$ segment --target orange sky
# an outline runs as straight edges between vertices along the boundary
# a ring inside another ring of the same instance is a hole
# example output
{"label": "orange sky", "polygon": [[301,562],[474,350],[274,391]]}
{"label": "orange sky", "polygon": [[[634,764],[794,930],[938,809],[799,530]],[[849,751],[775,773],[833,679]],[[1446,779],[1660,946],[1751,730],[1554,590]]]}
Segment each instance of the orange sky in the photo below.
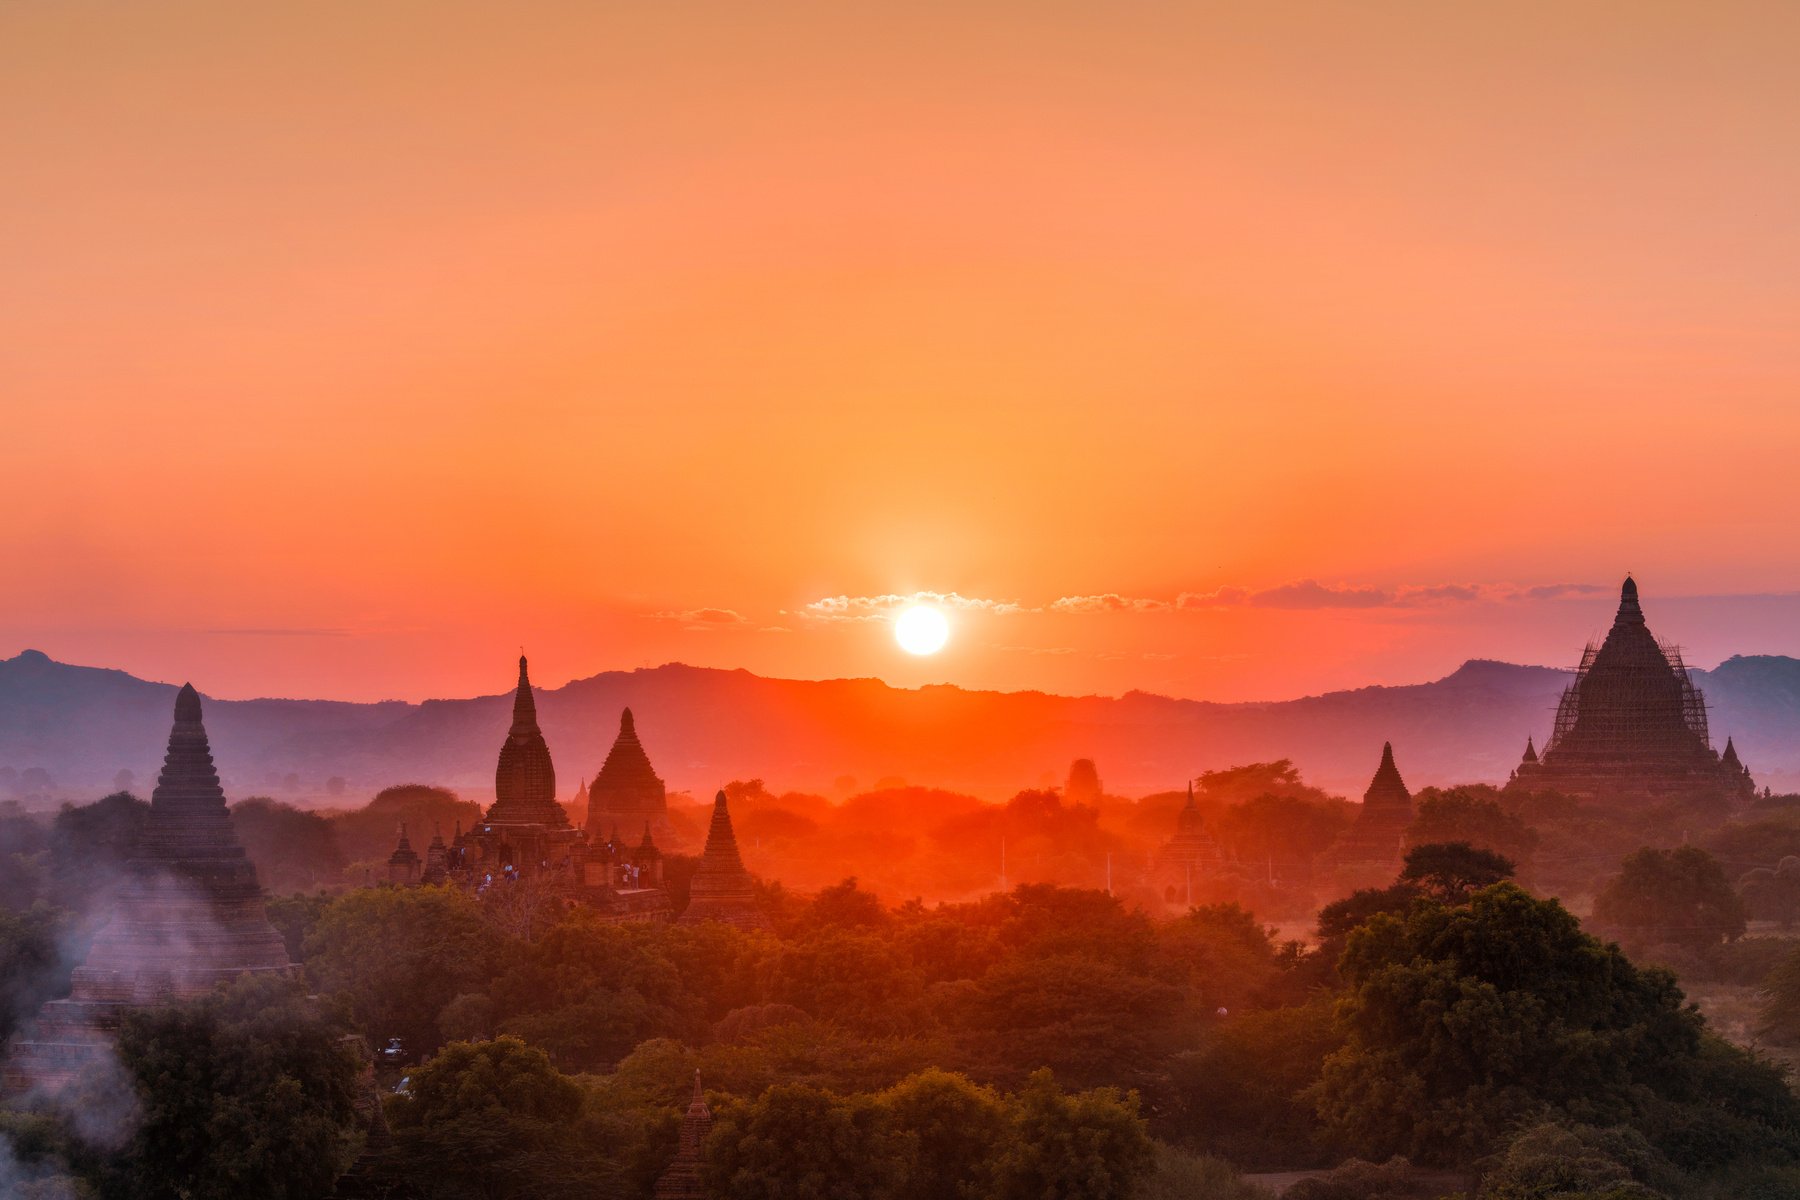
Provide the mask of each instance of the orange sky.
{"label": "orange sky", "polygon": [[[0,654],[28,646],[231,695],[425,696],[502,690],[521,642],[543,681],[676,659],[775,674],[1240,698],[1433,677],[1476,655],[1565,663],[1609,617],[1618,576],[1636,570],[1654,623],[1707,665],[1728,652],[1800,652],[1794,463],[1800,446],[1799,8],[1784,4],[761,4],[87,4],[0,7],[0,393],[7,453],[0,474]],[[816,601],[923,591],[970,598],[944,655],[903,661],[878,622],[829,619]],[[1605,590],[1546,601],[1527,589],[1568,582]]]}

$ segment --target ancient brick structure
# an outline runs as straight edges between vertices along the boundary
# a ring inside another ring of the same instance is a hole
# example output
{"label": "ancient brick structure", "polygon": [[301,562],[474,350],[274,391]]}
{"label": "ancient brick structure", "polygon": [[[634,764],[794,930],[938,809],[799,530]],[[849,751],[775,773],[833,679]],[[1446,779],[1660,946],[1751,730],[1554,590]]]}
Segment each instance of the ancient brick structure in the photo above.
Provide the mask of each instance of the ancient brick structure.
{"label": "ancient brick structure", "polygon": [[113,915],[95,939],[84,963],[73,972],[71,996],[45,1005],[15,1050],[6,1072],[9,1084],[57,1086],[73,1077],[110,1036],[123,1008],[195,996],[247,972],[293,974],[283,940],[267,919],[255,869],[236,838],[210,750],[198,693],[188,684],[178,692],[166,758]]}
{"label": "ancient brick structure", "polygon": [[1552,735],[1540,755],[1533,757],[1531,744],[1508,786],[1526,790],[1552,790],[1579,798],[1603,800],[1725,800],[1749,798],[1755,787],[1730,744],[1726,760],[1710,746],[1704,697],[1690,680],[1677,648],[1658,641],[1647,628],[1635,581],[1628,577],[1622,586],[1620,605],[1606,638],[1598,648],[1588,645],[1575,677],[1559,703]]}
{"label": "ancient brick structure", "polygon": [[706,1200],[701,1174],[702,1150],[713,1125],[713,1116],[702,1095],[700,1073],[696,1070],[692,1099],[681,1125],[677,1152],[670,1165],[658,1179],[654,1191],[654,1200]]}
{"label": "ancient brick structure", "polygon": [[511,724],[496,763],[495,802],[466,837],[459,839],[462,860],[483,879],[530,877],[572,869],[572,854],[581,839],[555,795],[555,773],[548,745],[537,723],[536,710],[525,657],[521,656]]}
{"label": "ancient brick structure", "polygon": [[1339,886],[1360,887],[1384,886],[1393,882],[1404,859],[1404,836],[1414,816],[1412,797],[1396,766],[1391,743],[1384,743],[1381,761],[1365,794],[1352,826],[1326,855],[1322,864],[1336,875]]}
{"label": "ancient brick structure", "polygon": [[590,836],[603,836],[615,829],[635,831],[648,824],[657,840],[672,850],[682,845],[668,816],[665,783],[656,773],[638,737],[631,708],[625,708],[621,715],[619,731],[602,767],[587,789],[587,828]]}
{"label": "ancient brick structure", "polygon": [[1155,878],[1162,887],[1165,900],[1185,909],[1196,903],[1196,888],[1210,882],[1218,876],[1223,867],[1223,855],[1215,839],[1206,831],[1204,818],[1196,803],[1191,781],[1187,789],[1186,801],[1177,818],[1175,835],[1156,853]]}
{"label": "ancient brick structure", "polygon": [[421,880],[421,860],[410,844],[405,823],[402,822],[399,829],[398,842],[388,861],[388,878],[390,883],[399,886],[412,886]]}
{"label": "ancient brick structure", "polygon": [[721,790],[717,794],[704,852],[690,884],[690,902],[678,920],[690,924],[710,920],[745,928],[766,928],[769,922],[757,902],[752,878],[742,862],[731,823],[725,793]]}

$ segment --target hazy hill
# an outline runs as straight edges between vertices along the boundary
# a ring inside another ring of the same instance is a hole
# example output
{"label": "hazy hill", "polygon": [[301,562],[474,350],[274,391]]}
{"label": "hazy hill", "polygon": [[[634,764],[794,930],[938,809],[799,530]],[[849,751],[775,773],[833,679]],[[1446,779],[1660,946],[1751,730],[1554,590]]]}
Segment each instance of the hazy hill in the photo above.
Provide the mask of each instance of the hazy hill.
{"label": "hazy hill", "polygon": [[[565,796],[599,768],[625,705],[633,707],[645,745],[670,786],[701,791],[733,778],[763,777],[774,788],[834,792],[837,778],[850,775],[861,789],[889,776],[997,797],[1062,776],[1072,757],[1095,757],[1108,790],[1130,793],[1171,788],[1198,771],[1273,757],[1292,757],[1311,780],[1357,796],[1390,739],[1410,784],[1505,779],[1530,732],[1542,743],[1566,672],[1473,660],[1442,680],[1409,686],[1373,687],[1281,702],[1220,705],[1133,692],[1117,698],[972,691],[945,686],[903,691],[874,680],[795,681],[678,665],[598,675],[539,693],[539,710]],[[227,792],[323,800],[327,777],[344,776],[350,801],[395,782],[441,782],[476,798],[491,790],[494,759],[509,720],[510,693],[469,699],[370,704],[290,700],[207,701],[207,720]],[[121,767],[135,772],[143,791],[160,763],[175,688],[112,670],[66,665],[30,650],[0,662],[0,768],[47,770],[56,783],[50,794],[83,797],[106,790]],[[1753,772],[1779,789],[1800,779],[1800,660],[1741,656],[1697,676],[1711,702],[1716,743],[1731,732]]]}

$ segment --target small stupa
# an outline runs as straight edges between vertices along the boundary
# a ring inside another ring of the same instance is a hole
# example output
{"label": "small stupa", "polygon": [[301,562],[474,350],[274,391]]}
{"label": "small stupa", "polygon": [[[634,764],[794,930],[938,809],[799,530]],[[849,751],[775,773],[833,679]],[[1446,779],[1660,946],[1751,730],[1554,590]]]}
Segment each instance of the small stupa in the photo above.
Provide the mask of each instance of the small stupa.
{"label": "small stupa", "polygon": [[676,1155],[654,1186],[654,1200],[707,1200],[701,1174],[702,1150],[713,1125],[714,1118],[703,1097],[700,1072],[696,1069],[692,1099],[681,1124]]}

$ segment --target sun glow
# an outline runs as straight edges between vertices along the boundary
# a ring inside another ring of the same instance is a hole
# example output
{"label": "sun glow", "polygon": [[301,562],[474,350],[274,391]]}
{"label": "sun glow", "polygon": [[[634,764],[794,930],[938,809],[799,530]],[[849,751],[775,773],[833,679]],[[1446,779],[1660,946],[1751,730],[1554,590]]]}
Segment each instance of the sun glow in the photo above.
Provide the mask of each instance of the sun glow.
{"label": "sun glow", "polygon": [[944,614],[939,609],[918,604],[900,613],[895,622],[894,631],[896,640],[902,649],[911,654],[923,656],[936,653],[945,645],[949,636],[949,624]]}

